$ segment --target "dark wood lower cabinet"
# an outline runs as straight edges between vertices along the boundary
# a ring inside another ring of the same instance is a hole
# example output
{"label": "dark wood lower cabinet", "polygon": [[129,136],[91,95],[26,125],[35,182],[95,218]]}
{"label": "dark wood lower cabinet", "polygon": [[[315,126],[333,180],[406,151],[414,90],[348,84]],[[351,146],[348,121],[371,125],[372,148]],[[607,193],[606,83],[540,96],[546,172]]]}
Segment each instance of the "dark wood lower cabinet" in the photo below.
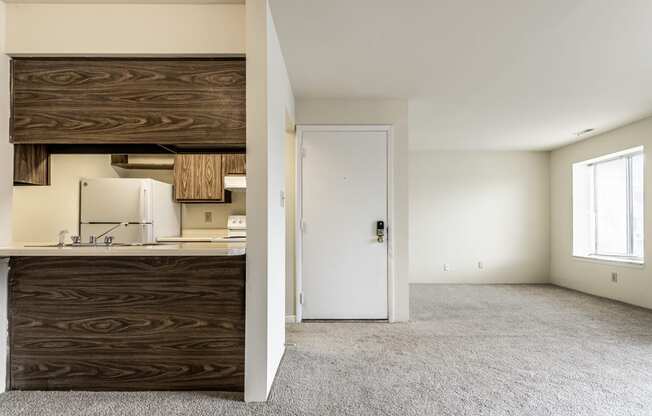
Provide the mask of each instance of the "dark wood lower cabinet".
{"label": "dark wood lower cabinet", "polygon": [[10,388],[17,390],[207,390],[244,391],[245,256],[211,257],[81,257],[15,257],[11,259],[9,285]]}

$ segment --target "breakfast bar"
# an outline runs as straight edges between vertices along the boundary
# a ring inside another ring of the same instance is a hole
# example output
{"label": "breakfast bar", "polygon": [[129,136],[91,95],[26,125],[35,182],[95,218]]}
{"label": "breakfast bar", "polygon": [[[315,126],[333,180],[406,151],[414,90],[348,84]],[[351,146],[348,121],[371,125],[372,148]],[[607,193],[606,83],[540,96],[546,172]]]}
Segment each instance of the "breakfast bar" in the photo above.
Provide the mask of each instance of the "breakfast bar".
{"label": "breakfast bar", "polygon": [[143,246],[87,247],[35,247],[29,243],[0,248],[0,257],[9,258],[9,388],[16,390],[203,390],[244,391],[245,277],[245,243],[181,243]]}

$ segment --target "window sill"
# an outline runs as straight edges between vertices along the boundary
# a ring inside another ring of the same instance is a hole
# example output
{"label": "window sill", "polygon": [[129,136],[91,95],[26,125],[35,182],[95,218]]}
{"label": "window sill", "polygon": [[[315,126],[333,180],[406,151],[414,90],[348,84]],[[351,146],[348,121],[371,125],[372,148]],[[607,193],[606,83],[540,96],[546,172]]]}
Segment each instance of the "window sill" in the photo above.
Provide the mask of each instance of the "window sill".
{"label": "window sill", "polygon": [[645,264],[644,260],[640,260],[627,258],[613,257],[608,256],[590,255],[583,256],[579,255],[575,255],[572,257],[578,260],[600,263],[604,263],[609,264],[613,263],[638,267],[643,267]]}

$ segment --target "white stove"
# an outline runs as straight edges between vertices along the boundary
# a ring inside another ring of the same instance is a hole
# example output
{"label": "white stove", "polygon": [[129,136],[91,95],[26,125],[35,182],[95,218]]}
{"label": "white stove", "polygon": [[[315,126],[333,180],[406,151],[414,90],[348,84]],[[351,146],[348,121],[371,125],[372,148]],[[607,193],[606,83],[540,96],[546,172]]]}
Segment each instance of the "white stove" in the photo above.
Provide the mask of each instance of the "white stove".
{"label": "white stove", "polygon": [[204,235],[204,233],[199,234],[193,233],[188,236],[178,237],[161,237],[156,240],[161,243],[184,242],[201,242],[206,243],[215,242],[213,243],[222,242],[246,242],[246,215],[233,215],[228,217],[227,222],[227,229],[215,230],[214,235]]}
{"label": "white stove", "polygon": [[227,238],[246,238],[247,233],[246,216],[244,215],[230,215],[227,220]]}

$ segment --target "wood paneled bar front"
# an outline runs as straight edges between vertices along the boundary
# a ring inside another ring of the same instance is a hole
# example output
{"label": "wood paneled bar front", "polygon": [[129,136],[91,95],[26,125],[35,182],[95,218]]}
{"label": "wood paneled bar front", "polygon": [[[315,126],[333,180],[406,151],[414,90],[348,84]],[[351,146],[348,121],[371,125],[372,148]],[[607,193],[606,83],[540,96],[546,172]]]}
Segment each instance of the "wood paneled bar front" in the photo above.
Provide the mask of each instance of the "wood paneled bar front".
{"label": "wood paneled bar front", "polygon": [[37,256],[12,257],[10,261],[9,296],[10,388],[16,390],[203,390],[244,391],[245,285],[245,255],[223,256]]}

